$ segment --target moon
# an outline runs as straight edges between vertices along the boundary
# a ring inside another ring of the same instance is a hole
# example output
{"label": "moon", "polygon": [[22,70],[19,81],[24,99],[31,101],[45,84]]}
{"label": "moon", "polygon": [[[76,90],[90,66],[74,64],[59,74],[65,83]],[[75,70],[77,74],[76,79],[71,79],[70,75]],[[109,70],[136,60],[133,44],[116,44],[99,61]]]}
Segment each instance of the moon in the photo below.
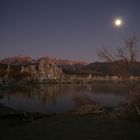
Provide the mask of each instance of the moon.
{"label": "moon", "polygon": [[120,18],[116,18],[114,21],[114,25],[117,27],[121,27],[123,23],[122,19]]}

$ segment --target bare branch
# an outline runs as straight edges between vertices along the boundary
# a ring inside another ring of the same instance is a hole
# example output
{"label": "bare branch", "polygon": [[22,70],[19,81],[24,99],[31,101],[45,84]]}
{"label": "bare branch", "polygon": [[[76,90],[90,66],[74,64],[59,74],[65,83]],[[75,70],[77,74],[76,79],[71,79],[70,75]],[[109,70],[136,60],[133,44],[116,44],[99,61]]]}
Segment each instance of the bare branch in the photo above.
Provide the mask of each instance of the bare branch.
{"label": "bare branch", "polygon": [[124,46],[120,48],[119,47],[116,51],[116,55],[112,55],[114,54],[107,49],[108,48],[102,47],[101,49],[98,53],[98,55],[99,57],[104,59],[109,62],[113,62],[111,63],[114,64],[115,74],[117,73],[117,75],[121,77],[121,78],[124,82],[124,83],[129,89],[133,87],[135,87],[135,83],[134,82],[130,84],[129,80],[130,76],[133,76],[133,65],[134,67],[133,63],[136,61],[137,57],[137,40],[135,36],[134,36],[131,38],[126,40]]}
{"label": "bare branch", "polygon": [[109,50],[104,47],[102,47],[101,50],[98,51],[98,56],[103,59],[104,59],[109,62],[113,62],[116,61],[115,57],[110,53],[112,52],[107,51]]}

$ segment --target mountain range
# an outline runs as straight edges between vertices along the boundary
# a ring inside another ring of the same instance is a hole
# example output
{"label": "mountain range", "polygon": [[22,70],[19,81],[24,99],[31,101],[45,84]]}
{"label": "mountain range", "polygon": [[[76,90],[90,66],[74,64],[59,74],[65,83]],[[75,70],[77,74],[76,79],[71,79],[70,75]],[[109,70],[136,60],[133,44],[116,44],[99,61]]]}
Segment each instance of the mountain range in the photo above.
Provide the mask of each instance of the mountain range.
{"label": "mountain range", "polygon": [[49,56],[42,57],[37,59],[34,59],[29,56],[25,56],[21,55],[20,56],[10,57],[5,58],[1,60],[0,59],[0,64],[15,65],[25,65],[37,63],[41,61],[42,59],[46,59],[50,61],[52,61],[59,65],[78,65],[76,64],[80,65],[84,65],[88,64],[88,63],[80,61],[69,60],[63,59],[50,58]]}
{"label": "mountain range", "polygon": [[[65,74],[86,75],[90,75],[88,74],[104,76],[107,75],[115,75],[116,70],[115,72],[114,64],[109,62],[96,62],[90,63],[79,61],[68,60],[62,59],[51,58],[47,56],[46,57],[42,57],[38,59],[34,59],[29,56],[18,56],[14,57],[11,57],[5,58],[1,60],[0,61],[0,66],[3,65],[31,65],[37,63],[41,62],[40,61],[45,59],[46,60],[50,62],[53,62],[62,68],[62,69]],[[140,75],[140,62],[135,62],[134,67],[134,75]]]}

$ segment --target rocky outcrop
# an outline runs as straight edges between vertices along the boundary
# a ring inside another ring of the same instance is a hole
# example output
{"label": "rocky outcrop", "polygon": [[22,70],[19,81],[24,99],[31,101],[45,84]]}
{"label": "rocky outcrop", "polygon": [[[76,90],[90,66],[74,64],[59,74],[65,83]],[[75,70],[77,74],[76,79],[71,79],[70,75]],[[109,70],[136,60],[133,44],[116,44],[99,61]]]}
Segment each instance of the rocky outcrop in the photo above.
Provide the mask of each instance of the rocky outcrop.
{"label": "rocky outcrop", "polygon": [[27,66],[23,66],[21,67],[21,71],[22,73],[25,72],[29,74],[31,79],[36,80],[42,81],[50,79],[61,79],[63,75],[62,69],[52,61],[46,60],[48,59],[45,59],[41,60],[38,64],[34,64]]}
{"label": "rocky outcrop", "polygon": [[47,60],[44,59],[40,61],[39,65],[38,72],[40,79],[40,80],[53,79],[60,79],[62,76],[62,69],[59,67],[53,62],[51,62]]}

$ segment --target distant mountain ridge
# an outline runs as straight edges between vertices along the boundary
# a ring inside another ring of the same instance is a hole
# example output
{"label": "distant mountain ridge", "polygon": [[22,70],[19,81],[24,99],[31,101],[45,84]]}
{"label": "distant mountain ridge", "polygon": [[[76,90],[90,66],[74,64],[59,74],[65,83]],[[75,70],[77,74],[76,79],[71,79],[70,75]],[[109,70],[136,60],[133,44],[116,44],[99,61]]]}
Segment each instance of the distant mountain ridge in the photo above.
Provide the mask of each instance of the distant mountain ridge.
{"label": "distant mountain ridge", "polygon": [[42,57],[36,60],[39,61],[43,59],[47,59],[54,62],[59,65],[79,65],[77,64],[82,65],[87,65],[88,63],[87,62],[79,61],[72,60],[62,59],[55,58],[51,58],[47,56],[48,57]]}
{"label": "distant mountain ridge", "polygon": [[38,59],[34,59],[29,56],[19,55],[21,56],[9,57],[5,58],[1,60],[0,59],[0,64],[15,65],[23,65],[35,63],[39,63],[41,60],[46,59],[51,62],[53,62],[59,65],[87,65],[88,63],[80,61],[69,60],[61,59],[52,58],[48,56],[39,58]]}
{"label": "distant mountain ridge", "polygon": [[26,56],[20,55],[21,56],[8,57],[1,60],[0,59],[0,64],[14,65],[24,65],[34,63],[36,62],[36,60],[31,58],[30,56]]}
{"label": "distant mountain ridge", "polygon": [[[47,56],[46,57],[42,57],[38,59],[35,60],[28,56],[18,56],[16,57],[9,57],[1,60],[0,62],[0,66],[3,67],[7,68],[6,64],[7,65],[17,65],[15,66],[22,65],[32,65],[36,63],[38,64],[43,60],[45,60],[50,63],[54,63],[60,67],[61,67],[64,74],[69,75],[89,75],[89,74],[97,76],[115,75],[117,74],[116,70],[113,63],[109,62],[98,62],[88,63],[80,61],[69,60],[61,59],[51,58]],[[135,62],[133,66],[134,75],[140,75],[140,62]]]}

